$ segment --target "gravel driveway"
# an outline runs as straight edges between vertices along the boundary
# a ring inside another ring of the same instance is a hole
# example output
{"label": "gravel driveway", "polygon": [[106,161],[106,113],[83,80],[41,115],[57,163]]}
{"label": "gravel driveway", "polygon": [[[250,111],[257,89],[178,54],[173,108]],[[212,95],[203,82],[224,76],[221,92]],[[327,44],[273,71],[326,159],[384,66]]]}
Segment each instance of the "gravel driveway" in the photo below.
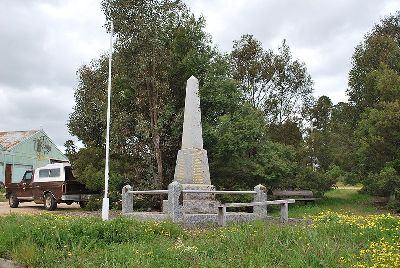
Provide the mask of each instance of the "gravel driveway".
{"label": "gravel driveway", "polygon": [[[43,204],[35,204],[34,202],[30,202],[20,203],[18,208],[10,208],[8,202],[0,202],[0,215],[7,215],[12,213],[17,214],[37,214],[42,213],[47,211],[44,208]],[[81,210],[78,204],[67,205],[65,204],[58,204],[57,209],[55,212],[70,212],[74,211]]]}
{"label": "gravel driveway", "polygon": [[[18,208],[10,208],[8,202],[0,202],[0,216],[3,216],[11,214],[35,214],[46,213],[59,214],[73,216],[82,217],[82,216],[86,217],[90,216],[101,217],[101,211],[86,211],[81,209],[79,205],[75,203],[71,205],[63,204],[58,204],[56,211],[49,211],[45,210],[43,204],[35,204],[34,202],[30,202],[20,203]],[[120,211],[110,211],[110,218],[116,217],[116,216],[120,215]]]}

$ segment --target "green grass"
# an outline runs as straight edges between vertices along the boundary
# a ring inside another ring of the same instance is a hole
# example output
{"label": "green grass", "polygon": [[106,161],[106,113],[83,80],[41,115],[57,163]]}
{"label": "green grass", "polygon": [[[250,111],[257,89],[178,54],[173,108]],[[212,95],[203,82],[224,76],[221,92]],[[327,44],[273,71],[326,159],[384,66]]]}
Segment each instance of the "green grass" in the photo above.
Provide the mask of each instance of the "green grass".
{"label": "green grass", "polygon": [[289,216],[297,218],[304,218],[319,214],[324,211],[328,210],[341,213],[350,213],[360,215],[366,215],[379,213],[373,204],[373,197],[365,194],[360,194],[357,188],[351,188],[349,189],[335,189],[327,192],[322,199],[312,202],[306,204],[298,202],[298,204],[289,205]]}
{"label": "green grass", "polygon": [[5,202],[8,200],[6,199],[4,193],[5,195],[5,191],[4,188],[0,188],[0,202]]}
{"label": "green grass", "polygon": [[[143,223],[124,218],[119,218],[105,222],[95,218],[76,218],[47,214],[32,216],[21,216],[13,215],[0,217],[0,257],[12,259],[32,267],[349,267],[360,264],[370,266],[378,262],[366,253],[372,242],[387,243],[388,247],[397,248],[399,252],[389,252],[388,248],[384,253],[398,259],[389,260],[391,264],[400,263],[400,245],[393,244],[400,239],[400,220],[396,217],[385,215],[368,216],[369,212],[375,213],[371,199],[354,191],[342,190],[333,190],[326,195],[326,200],[322,200],[314,205],[293,207],[289,213],[302,216],[301,214],[313,215],[314,225],[282,225],[258,221],[246,224],[229,226],[225,228],[185,230],[171,223]],[[348,216],[348,208],[353,212],[354,216]]]}

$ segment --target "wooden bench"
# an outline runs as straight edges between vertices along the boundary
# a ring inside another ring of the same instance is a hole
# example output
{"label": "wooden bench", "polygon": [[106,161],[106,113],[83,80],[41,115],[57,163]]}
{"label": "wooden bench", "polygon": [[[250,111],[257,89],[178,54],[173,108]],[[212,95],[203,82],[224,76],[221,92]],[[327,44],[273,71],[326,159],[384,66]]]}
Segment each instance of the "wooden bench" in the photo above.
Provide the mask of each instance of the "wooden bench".
{"label": "wooden bench", "polygon": [[291,198],[296,200],[297,201],[302,201],[306,202],[319,200],[321,198],[315,198],[313,192],[308,190],[288,191],[290,190],[277,190],[273,191],[273,196],[276,198]]}
{"label": "wooden bench", "polygon": [[222,204],[218,206],[218,222],[220,226],[226,226],[226,210],[227,208],[248,207],[260,206],[275,205],[281,205],[280,220],[281,223],[287,223],[288,219],[288,204],[291,203],[295,203],[295,199],[286,199],[288,200],[283,200],[265,201],[261,202],[241,203],[230,203]]}

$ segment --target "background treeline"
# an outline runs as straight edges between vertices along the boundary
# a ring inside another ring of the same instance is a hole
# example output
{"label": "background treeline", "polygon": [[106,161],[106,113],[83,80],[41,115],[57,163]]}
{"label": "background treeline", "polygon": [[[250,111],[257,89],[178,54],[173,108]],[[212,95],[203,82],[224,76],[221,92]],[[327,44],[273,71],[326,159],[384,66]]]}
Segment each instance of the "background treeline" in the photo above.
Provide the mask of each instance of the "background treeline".
{"label": "background treeline", "polygon": [[[369,32],[355,50],[349,76],[348,101],[333,105],[328,96],[313,99],[313,82],[304,63],[292,57],[289,46],[284,39],[277,51],[264,49],[260,41],[248,34],[233,42],[232,52],[225,54],[219,52],[206,32],[204,17],[196,18],[181,1],[135,0],[103,0],[102,7],[108,22],[113,19],[116,37],[113,58],[110,188],[114,194],[119,193],[123,185],[130,184],[143,189],[165,188],[173,179],[176,156],[181,144],[185,90],[185,82],[192,74],[200,80],[200,86],[204,147],[208,151],[212,183],[221,189],[250,189],[260,182],[270,189],[309,189],[321,194],[341,179],[351,183],[362,182],[366,190],[374,194],[395,196],[400,187],[400,14],[394,15],[384,19]],[[68,123],[69,131],[84,143],[84,147],[78,151],[72,141],[66,141],[67,153],[79,178],[92,189],[103,189],[108,67],[107,55],[102,55],[78,70],[79,83],[75,93],[75,106]]]}

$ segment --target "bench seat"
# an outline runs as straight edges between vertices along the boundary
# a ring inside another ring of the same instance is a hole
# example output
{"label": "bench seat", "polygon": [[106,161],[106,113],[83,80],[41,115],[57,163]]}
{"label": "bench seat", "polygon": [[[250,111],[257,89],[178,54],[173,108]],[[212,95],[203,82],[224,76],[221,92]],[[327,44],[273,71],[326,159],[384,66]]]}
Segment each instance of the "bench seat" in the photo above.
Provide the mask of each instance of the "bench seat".
{"label": "bench seat", "polygon": [[225,226],[226,224],[226,208],[245,207],[263,206],[272,205],[281,205],[281,209],[280,220],[281,223],[286,223],[288,220],[288,204],[291,203],[295,203],[295,199],[289,199],[285,200],[281,200],[265,201],[261,202],[241,203],[229,203],[218,205],[218,221],[220,226]]}
{"label": "bench seat", "polygon": [[314,197],[314,196],[313,192],[308,190],[300,190],[296,191],[292,190],[277,190],[273,191],[273,196],[277,198],[287,198],[289,197],[294,199],[297,201],[304,201],[306,202],[311,201],[315,201],[321,199]]}

